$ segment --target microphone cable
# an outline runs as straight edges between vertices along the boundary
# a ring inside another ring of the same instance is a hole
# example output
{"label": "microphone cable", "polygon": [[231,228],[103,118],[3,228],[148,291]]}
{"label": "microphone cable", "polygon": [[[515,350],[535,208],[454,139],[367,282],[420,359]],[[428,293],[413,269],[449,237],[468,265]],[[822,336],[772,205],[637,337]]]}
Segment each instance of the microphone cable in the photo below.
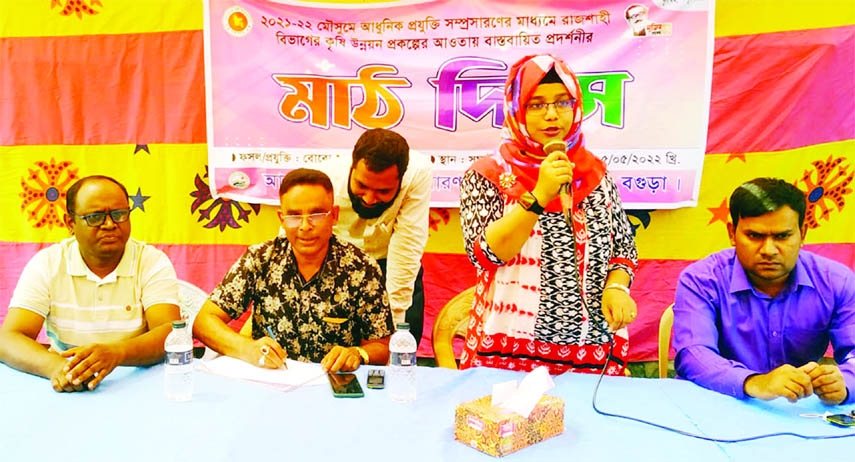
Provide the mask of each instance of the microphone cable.
{"label": "microphone cable", "polygon": [[781,432],[756,435],[739,438],[720,438],[710,437],[671,427],[653,422],[640,418],[602,411],[598,408],[596,402],[599,388],[606,371],[609,363],[612,359],[612,352],[614,345],[614,336],[609,333],[609,346],[607,358],[603,368],[596,382],[592,397],[592,406],[595,411],[601,415],[633,421],[665,430],[681,435],[707,441],[723,443],[737,443],[782,436],[791,436],[807,440],[818,440],[835,439],[855,437],[855,433],[836,435],[803,435],[798,433],[788,432]]}

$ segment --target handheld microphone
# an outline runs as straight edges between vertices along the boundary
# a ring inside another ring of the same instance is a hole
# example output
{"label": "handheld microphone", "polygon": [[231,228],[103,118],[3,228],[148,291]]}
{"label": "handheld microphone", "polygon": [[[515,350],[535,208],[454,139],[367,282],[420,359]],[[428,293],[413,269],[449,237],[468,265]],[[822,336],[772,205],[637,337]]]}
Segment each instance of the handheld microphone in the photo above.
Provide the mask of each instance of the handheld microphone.
{"label": "handheld microphone", "polygon": [[[573,202],[572,191],[570,183],[563,183],[559,190],[559,199],[564,217],[568,224],[572,226],[572,204]],[[544,151],[546,155],[548,155],[554,152],[561,152],[566,154],[567,150],[567,144],[563,141],[557,140],[553,140],[544,145]]]}

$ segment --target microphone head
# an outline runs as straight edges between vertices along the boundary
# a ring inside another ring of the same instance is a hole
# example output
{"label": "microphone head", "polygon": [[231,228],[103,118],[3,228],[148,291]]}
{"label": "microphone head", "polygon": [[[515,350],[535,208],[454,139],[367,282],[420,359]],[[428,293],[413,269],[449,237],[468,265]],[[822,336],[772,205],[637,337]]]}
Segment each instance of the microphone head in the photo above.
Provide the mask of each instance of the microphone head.
{"label": "microphone head", "polygon": [[567,145],[564,141],[558,140],[553,140],[545,144],[543,149],[545,154],[548,155],[554,152],[558,152],[565,153],[567,152]]}

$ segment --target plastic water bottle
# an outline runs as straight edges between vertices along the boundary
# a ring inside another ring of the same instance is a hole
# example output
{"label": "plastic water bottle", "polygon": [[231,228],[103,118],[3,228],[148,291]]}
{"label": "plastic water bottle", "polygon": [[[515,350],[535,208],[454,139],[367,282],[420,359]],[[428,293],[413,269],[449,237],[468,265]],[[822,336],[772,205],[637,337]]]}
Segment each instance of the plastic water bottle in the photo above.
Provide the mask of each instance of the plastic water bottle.
{"label": "plastic water bottle", "polygon": [[387,386],[389,395],[393,401],[406,403],[416,400],[416,358],[417,344],[415,338],[410,332],[408,323],[400,323],[390,340],[390,372]]}
{"label": "plastic water bottle", "polygon": [[184,319],[172,323],[173,330],[168,335],[165,341],[166,360],[164,370],[164,389],[165,395],[168,400],[177,402],[188,401],[192,400],[193,388],[193,348],[192,335]]}

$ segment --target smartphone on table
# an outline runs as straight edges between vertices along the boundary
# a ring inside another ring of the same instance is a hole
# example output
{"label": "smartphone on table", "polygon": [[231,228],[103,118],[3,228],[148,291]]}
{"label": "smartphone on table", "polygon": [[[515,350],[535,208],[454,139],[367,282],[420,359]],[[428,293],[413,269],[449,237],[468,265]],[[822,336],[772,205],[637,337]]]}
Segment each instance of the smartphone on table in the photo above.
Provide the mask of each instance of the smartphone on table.
{"label": "smartphone on table", "polygon": [[329,373],[328,376],[333,396],[339,398],[356,398],[363,397],[364,393],[355,373]]}
{"label": "smartphone on table", "polygon": [[828,422],[833,424],[837,426],[846,427],[855,427],[855,416],[848,414],[836,414],[824,417]]}

